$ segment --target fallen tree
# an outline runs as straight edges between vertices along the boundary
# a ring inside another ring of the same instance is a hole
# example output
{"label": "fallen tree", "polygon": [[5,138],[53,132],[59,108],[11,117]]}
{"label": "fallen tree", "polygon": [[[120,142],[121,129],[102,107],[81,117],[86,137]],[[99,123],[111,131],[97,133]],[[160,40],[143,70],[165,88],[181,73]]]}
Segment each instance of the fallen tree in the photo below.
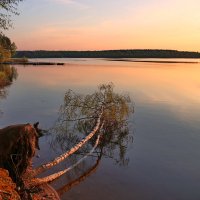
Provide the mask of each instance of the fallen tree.
{"label": "fallen tree", "polygon": [[[70,137],[75,137],[78,135],[74,135],[78,131],[85,135],[84,138],[76,141],[80,141],[68,148],[64,153],[53,160],[34,169],[31,166],[31,161],[35,153],[36,149],[39,149],[38,140],[41,131],[38,127],[38,122],[33,126],[29,124],[15,125],[0,129],[0,167],[7,169],[9,171],[11,176],[18,186],[22,199],[41,199],[46,195],[49,199],[55,200],[60,199],[54,189],[47,185],[47,184],[73,169],[96,150],[99,148],[101,156],[110,149],[112,150],[119,146],[120,154],[120,159],[124,159],[125,150],[124,141],[125,143],[128,132],[126,120],[128,116],[133,110],[129,96],[120,95],[113,92],[113,87],[112,83],[107,85],[101,85],[98,91],[90,95],[83,96],[75,94],[71,90],[66,93],[65,98],[64,105],[61,106],[59,118],[55,126],[52,130],[56,131],[63,130],[65,135],[69,134],[69,140],[63,140],[70,143]],[[42,178],[37,178],[36,176],[45,171],[53,167],[63,161],[68,157],[88,145],[89,149],[90,147],[89,153],[84,153],[83,157],[66,169]],[[55,134],[55,139],[60,136]],[[62,129],[64,125],[66,129]],[[112,146],[108,146],[110,142]],[[61,133],[61,140],[63,135]],[[105,147],[107,150],[103,151]]]}

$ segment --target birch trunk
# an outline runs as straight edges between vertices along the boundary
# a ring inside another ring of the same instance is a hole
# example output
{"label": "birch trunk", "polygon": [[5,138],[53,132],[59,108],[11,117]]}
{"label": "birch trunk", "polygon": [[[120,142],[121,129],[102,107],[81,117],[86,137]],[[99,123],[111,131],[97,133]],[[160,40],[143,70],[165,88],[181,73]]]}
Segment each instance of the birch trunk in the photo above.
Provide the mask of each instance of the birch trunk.
{"label": "birch trunk", "polygon": [[82,158],[77,162],[75,164],[64,170],[48,176],[43,178],[38,178],[32,179],[32,184],[33,182],[34,186],[36,185],[40,185],[44,183],[48,183],[51,182],[56,179],[60,177],[74,168],[90,155],[92,154],[98,145],[99,144],[100,136],[99,134],[96,141],[96,142],[94,146],[91,151]]}
{"label": "birch trunk", "polygon": [[65,153],[56,158],[52,161],[46,164],[44,164],[40,166],[34,170],[33,171],[31,175],[31,177],[34,177],[43,172],[53,167],[63,161],[68,157],[74,153],[79,149],[94,136],[101,127],[100,128],[101,122],[101,118],[103,114],[103,109],[102,107],[102,111],[99,116],[97,120],[97,121],[96,125],[92,131],[92,132],[76,145],[68,151]]}

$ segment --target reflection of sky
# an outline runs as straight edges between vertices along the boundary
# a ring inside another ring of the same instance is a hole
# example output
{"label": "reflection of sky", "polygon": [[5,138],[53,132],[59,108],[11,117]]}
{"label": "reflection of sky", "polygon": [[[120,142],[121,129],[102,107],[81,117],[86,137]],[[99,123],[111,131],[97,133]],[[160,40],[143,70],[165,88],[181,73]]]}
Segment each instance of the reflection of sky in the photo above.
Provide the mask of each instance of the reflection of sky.
{"label": "reflection of sky", "polygon": [[[199,117],[200,99],[199,86],[200,88],[199,69],[199,64],[173,64],[143,63],[136,63],[106,62],[100,59],[96,64],[94,60],[82,61],[81,62],[77,60],[73,61],[67,60],[68,65],[64,67],[40,67],[18,68],[20,76],[16,84],[11,87],[10,98],[6,101],[13,102],[13,109],[20,108],[26,105],[30,113],[31,110],[30,101],[32,101],[31,105],[36,107],[39,106],[39,111],[35,110],[33,111],[39,113],[42,107],[46,108],[50,107],[48,103],[52,104],[53,107],[56,111],[55,105],[60,104],[65,91],[69,88],[81,91],[86,91],[90,92],[94,90],[97,85],[101,83],[106,83],[111,81],[115,83],[116,89],[130,93],[137,105],[143,105],[162,106],[167,107],[167,111],[172,113],[183,120],[192,122],[197,121]],[[23,105],[18,104],[22,99],[26,99]],[[113,66],[108,67],[109,63]]]}
{"label": "reflection of sky", "polygon": [[8,34],[17,44],[20,50],[37,49],[72,49],[76,50],[91,49],[151,48],[166,49],[195,50],[199,51],[200,31],[199,33],[200,15],[199,11],[200,3],[198,0],[143,0],[138,1],[128,0],[83,0],[26,0],[20,4],[20,11],[21,15],[15,18],[14,23],[15,29],[8,32]]}
{"label": "reflection of sky", "polygon": [[[80,62],[75,59],[77,61],[71,61],[67,60],[68,65],[56,67],[42,66],[44,67],[18,67],[19,76],[17,80],[9,89],[9,94],[6,100],[0,103],[0,107],[4,113],[0,121],[0,125],[3,126],[13,123],[23,123],[40,121],[41,127],[48,127],[52,125],[57,116],[58,108],[63,102],[64,93],[68,88],[82,93],[93,92],[98,84],[112,81],[116,86],[116,91],[121,92],[128,92],[132,98],[135,104],[134,129],[134,142],[132,147],[128,151],[130,162],[126,169],[114,166],[112,161],[102,159],[100,166],[96,173],[69,193],[65,194],[64,199],[72,198],[77,199],[105,199],[109,196],[116,200],[124,199],[125,197],[129,200],[138,199],[142,200],[155,199],[168,199],[195,200],[200,194],[198,186],[200,176],[199,145],[200,137],[199,132],[200,128],[199,124],[200,114],[200,96],[199,92],[200,81],[198,78],[200,71],[199,64],[174,64],[140,63],[109,62],[101,61],[89,60]],[[40,152],[42,160],[38,161],[50,160],[54,155],[45,147],[46,137],[40,141],[42,152]],[[64,184],[67,177],[63,177],[60,183]],[[90,62],[90,66],[86,65]]]}

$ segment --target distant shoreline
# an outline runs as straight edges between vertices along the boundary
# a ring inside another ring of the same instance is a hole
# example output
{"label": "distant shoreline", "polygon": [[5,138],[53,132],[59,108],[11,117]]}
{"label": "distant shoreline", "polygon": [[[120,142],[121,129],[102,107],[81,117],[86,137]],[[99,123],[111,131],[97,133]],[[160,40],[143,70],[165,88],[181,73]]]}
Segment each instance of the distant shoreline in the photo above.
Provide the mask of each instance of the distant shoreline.
{"label": "distant shoreline", "polygon": [[9,59],[9,60],[2,63],[0,63],[0,64],[7,65],[63,65],[66,63],[60,62],[42,62],[34,61],[36,62],[30,61],[26,58],[11,58],[13,59]]}
{"label": "distant shoreline", "polygon": [[93,51],[48,51],[44,50],[32,51],[17,51],[15,56],[13,57],[18,58],[105,58],[116,59],[120,59],[125,58],[123,59],[130,58],[166,58],[164,59],[171,58],[200,58],[200,53],[198,52],[183,51],[171,50],[162,50],[140,49],[135,49],[131,50],[113,50]]}
{"label": "distant shoreline", "polygon": [[167,63],[171,64],[175,63],[173,64],[177,63],[192,64],[197,64],[200,62],[185,61],[163,61],[149,60],[135,60],[121,59],[107,59],[108,61],[112,61],[127,62],[136,62],[151,63]]}

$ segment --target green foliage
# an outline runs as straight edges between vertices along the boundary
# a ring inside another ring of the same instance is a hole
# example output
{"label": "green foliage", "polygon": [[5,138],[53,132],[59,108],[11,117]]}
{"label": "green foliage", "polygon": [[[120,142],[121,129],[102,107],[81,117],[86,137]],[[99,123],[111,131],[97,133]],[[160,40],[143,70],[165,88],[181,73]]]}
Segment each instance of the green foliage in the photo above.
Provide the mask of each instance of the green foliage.
{"label": "green foliage", "polygon": [[4,62],[9,59],[10,59],[11,55],[9,51],[6,49],[4,49],[4,47],[0,45],[0,63]]}
{"label": "green foliage", "polygon": [[14,42],[11,42],[10,38],[9,38],[6,36],[2,34],[0,34],[0,62],[4,62],[11,58],[12,55],[13,57],[14,53],[15,55],[16,49],[17,48]]}
{"label": "green foliage", "polygon": [[0,3],[0,29],[6,30],[7,29],[12,26],[11,19],[11,14],[18,15],[19,13],[17,11],[17,7],[19,3],[20,2],[24,0],[1,0]]}
{"label": "green foliage", "polygon": [[96,90],[93,94],[83,95],[77,94],[70,90],[66,92],[64,100],[64,104],[65,105],[61,106],[60,112],[65,116],[65,120],[74,120],[79,119],[80,116],[84,116],[84,118],[98,118],[99,115],[102,109],[102,107],[104,108],[103,117],[104,123],[109,123],[113,121],[119,122],[129,115],[132,110],[133,109],[130,109],[129,103],[131,103],[131,98],[127,95],[122,95],[114,92],[114,86],[111,82],[110,84],[103,84],[99,86],[97,92]]}
{"label": "green foliage", "polygon": [[11,14],[18,15],[17,8],[18,4],[23,0],[1,0],[0,3],[0,62],[4,62],[6,61],[15,54],[17,48],[16,47],[15,43],[11,42],[9,38],[4,35],[3,35],[2,31],[7,29],[12,26],[11,19]]}
{"label": "green foliage", "polygon": [[[72,147],[93,129],[100,114],[103,113],[101,119],[101,132],[102,138],[99,147],[99,153],[111,157],[115,157],[114,159],[121,164],[127,164],[128,160],[125,157],[127,145],[132,138],[129,133],[128,124],[128,119],[130,115],[134,112],[132,101],[128,95],[119,94],[114,91],[114,86],[111,82],[110,84],[103,84],[98,87],[98,90],[91,94],[83,95],[74,93],[72,90],[68,90],[65,95],[64,102],[60,109],[59,113],[59,117],[55,125],[50,131],[54,133],[53,136],[52,146],[56,147],[56,146],[60,145],[63,151]],[[83,148],[81,152],[87,152],[90,146],[94,144],[96,138],[93,138],[90,142],[90,144]],[[117,151],[118,157],[116,154]]]}

